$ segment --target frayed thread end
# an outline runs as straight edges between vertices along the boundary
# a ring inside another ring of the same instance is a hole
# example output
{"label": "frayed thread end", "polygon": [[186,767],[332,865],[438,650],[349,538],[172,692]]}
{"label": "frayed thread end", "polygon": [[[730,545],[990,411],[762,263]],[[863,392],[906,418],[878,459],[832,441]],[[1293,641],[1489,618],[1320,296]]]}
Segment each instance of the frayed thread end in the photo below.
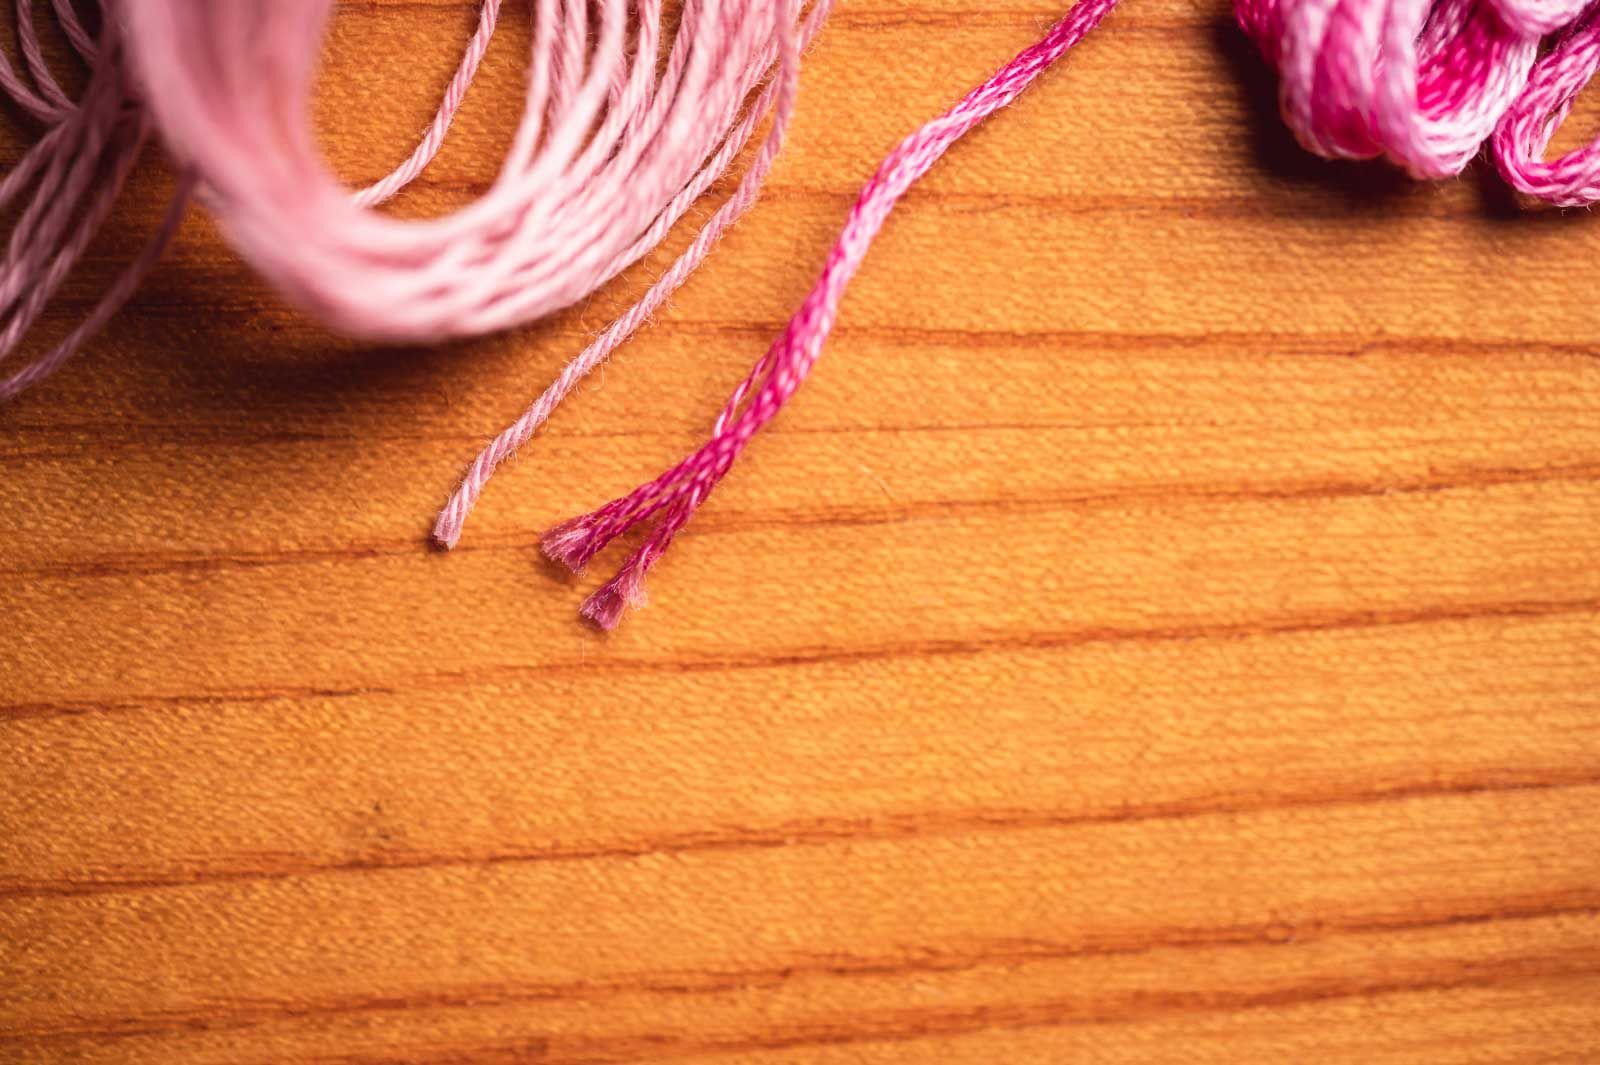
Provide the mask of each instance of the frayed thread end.
{"label": "frayed thread end", "polygon": [[448,511],[440,514],[431,533],[431,540],[434,545],[444,550],[451,550],[455,548],[461,536],[463,524],[460,519]]}
{"label": "frayed thread end", "polygon": [[630,561],[614,578],[591,595],[580,608],[580,614],[599,628],[608,632],[615,629],[628,609],[646,606],[647,598],[644,586],[644,566],[636,559]]}
{"label": "frayed thread end", "polygon": [[540,546],[546,556],[576,572],[582,570],[609,539],[596,536],[597,524],[594,514],[586,514],[557,524],[546,531],[541,538]]}

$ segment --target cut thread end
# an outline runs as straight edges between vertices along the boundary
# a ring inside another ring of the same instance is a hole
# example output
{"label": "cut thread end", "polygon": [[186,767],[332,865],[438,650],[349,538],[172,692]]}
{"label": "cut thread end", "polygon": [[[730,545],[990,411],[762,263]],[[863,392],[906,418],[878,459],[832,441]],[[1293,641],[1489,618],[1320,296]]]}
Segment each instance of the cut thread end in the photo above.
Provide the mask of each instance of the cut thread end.
{"label": "cut thread end", "polygon": [[582,570],[587,564],[609,541],[609,537],[596,536],[598,523],[592,512],[562,522],[550,528],[541,537],[540,546],[546,556],[576,572]]}
{"label": "cut thread end", "polygon": [[645,569],[637,555],[613,578],[589,597],[580,609],[580,614],[599,628],[608,632],[615,629],[628,609],[645,606],[648,600],[644,587]]}
{"label": "cut thread end", "polygon": [[435,547],[448,551],[454,549],[459,541],[462,531],[462,522],[451,513],[443,513],[439,517],[430,535],[431,541]]}

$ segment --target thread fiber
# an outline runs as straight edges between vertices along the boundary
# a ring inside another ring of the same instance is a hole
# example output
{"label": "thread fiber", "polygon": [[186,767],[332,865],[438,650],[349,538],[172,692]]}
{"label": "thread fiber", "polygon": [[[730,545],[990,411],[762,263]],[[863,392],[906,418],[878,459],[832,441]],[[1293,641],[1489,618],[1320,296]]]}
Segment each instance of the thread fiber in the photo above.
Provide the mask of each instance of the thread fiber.
{"label": "thread fiber", "polygon": [[[39,53],[32,0],[17,0],[19,40],[31,80],[0,64],[0,88],[44,131],[28,156],[0,186],[5,198],[35,186],[35,205],[13,232],[4,293],[27,293],[0,340],[16,345],[107,215],[151,127],[158,129],[181,174],[180,201],[192,189],[239,252],[289,300],[336,331],[377,342],[422,343],[512,328],[581,300],[654,247],[764,127],[764,140],[738,188],[645,303],[625,317],[588,361],[597,362],[693,271],[721,233],[752,203],[784,137],[797,92],[800,49],[824,21],[832,0],[817,0],[802,24],[800,0],[685,0],[673,30],[660,0],[529,0],[534,29],[523,114],[498,177],[479,200],[443,218],[403,221],[373,209],[417,177],[439,150],[499,22],[502,0],[483,0],[477,25],[434,119],[411,154],[390,174],[366,189],[350,191],[332,174],[317,150],[309,118],[316,63],[331,0],[105,0],[99,41],[92,40],[69,0],[52,0],[55,13],[91,70],[90,88],[75,102],[60,90]],[[58,366],[126,297],[177,225],[181,201],[151,246],[67,345],[37,360],[0,394],[10,395]]]}
{"label": "thread fiber", "polygon": [[[72,0],[51,0],[50,11],[91,76],[72,100],[44,62],[33,0],[16,0],[19,68],[0,53],[0,89],[40,132],[35,144],[0,182],[0,211],[20,205],[0,262],[0,361],[12,357],[110,213],[144,144],[157,132],[179,171],[175,198],[150,240],[64,340],[0,378],[2,400],[57,369],[127,300],[170,240],[190,199],[200,200],[241,254],[289,300],[336,331],[376,341],[418,343],[508,329],[575,303],[647,254],[759,135],[760,140],[736,188],[641,300],[596,337],[521,416],[482,449],[437,520],[434,539],[453,547],[492,472],[536,432],[577,383],[648,319],[703,261],[723,233],[751,207],[782,145],[796,104],[801,54],[826,21],[833,0],[683,0],[675,27],[661,0],[527,0],[534,28],[522,116],[494,183],[477,201],[441,218],[402,221],[376,209],[417,177],[439,151],[501,20],[503,0],[486,0],[436,114],[411,153],[387,176],[362,190],[342,186],[319,156],[309,122],[309,98],[331,0],[104,0],[83,20]],[[1306,149],[1331,158],[1386,158],[1420,179],[1457,175],[1487,146],[1500,172],[1517,191],[1562,207],[1600,199],[1600,140],[1545,160],[1552,135],[1600,63],[1600,0],[1236,0],[1236,19],[1279,73],[1282,116]],[[644,578],[757,434],[793,396],[819,359],[848,284],[900,197],[967,131],[1009,103],[1096,26],[1118,0],[1080,0],[1044,37],[890,152],[857,198],[811,292],[715,419],[708,441],[656,478],[543,536],[548,555],[578,569],[627,532],[647,529],[644,541],[582,610],[605,629],[644,598]]]}
{"label": "thread fiber", "polygon": [[1559,206],[1585,205],[1600,196],[1600,140],[1546,162],[1542,155],[1575,97],[1600,64],[1600,5],[1574,0],[1236,0],[1237,20],[1280,74],[1281,114],[1304,147],[1328,158],[1386,157],[1417,178],[1442,178],[1460,173],[1488,140],[1499,172],[1517,190]]}
{"label": "thread fiber", "polygon": [[[1420,179],[1459,174],[1491,136],[1498,168],[1516,188],[1560,206],[1594,201],[1600,153],[1594,142],[1547,164],[1539,158],[1573,99],[1600,63],[1595,16],[1570,0],[1496,0],[1493,7],[1467,0],[1237,0],[1236,17],[1280,73],[1282,114],[1305,148],[1329,158],[1385,156]],[[663,474],[594,511],[552,527],[541,542],[549,557],[579,569],[619,536],[648,523],[652,532],[612,579],[586,601],[581,613],[604,629],[616,626],[627,607],[644,602],[644,577],[754,437],[788,400],[813,367],[834,321],[843,292],[895,202],[965,131],[1009,102],[1098,23],[1118,0],[1081,0],[1064,20],[951,110],[901,142],[863,189],[815,287],[777,340],[727,402],[707,443]],[[1538,55],[1542,36],[1568,28],[1543,58]]]}
{"label": "thread fiber", "polygon": [[610,581],[588,599],[581,613],[604,629],[614,628],[628,606],[642,604],[646,574],[736,461],[749,442],[789,400],[812,369],[834,323],[845,288],[860,267],[873,239],[902,195],[967,131],[1010,102],[1099,22],[1117,0],[1082,0],[1043,37],[941,116],[907,137],[890,153],[860,193],[816,284],[780,336],[735,390],[714,425],[708,442],[657,478],[590,513],[558,525],[547,533],[541,543],[548,556],[578,569],[610,543],[639,524],[654,521],[652,532]]}

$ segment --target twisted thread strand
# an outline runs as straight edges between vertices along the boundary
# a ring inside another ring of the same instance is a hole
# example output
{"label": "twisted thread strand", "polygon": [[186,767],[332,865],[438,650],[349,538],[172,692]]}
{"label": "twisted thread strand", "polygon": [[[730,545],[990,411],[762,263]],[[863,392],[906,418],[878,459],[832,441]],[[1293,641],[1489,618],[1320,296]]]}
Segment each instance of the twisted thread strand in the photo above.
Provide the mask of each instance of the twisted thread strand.
{"label": "twisted thread strand", "polygon": [[[404,221],[373,210],[412,183],[436,157],[484,59],[502,15],[502,0],[482,0],[476,24],[432,120],[401,164],[366,188],[347,190],[324,165],[309,127],[309,95],[330,0],[100,0],[93,37],[72,0],[49,2],[72,53],[91,71],[84,91],[74,100],[47,63],[34,0],[14,0],[18,64],[0,52],[0,89],[41,134],[0,182],[0,209],[16,212],[0,258],[0,361],[11,360],[109,216],[148,138],[157,132],[178,165],[177,193],[149,240],[63,340],[0,377],[0,401],[45,377],[80,349],[132,294],[176,232],[191,197],[205,203],[235,246],[287,298],[338,331],[374,339],[413,343],[506,329],[575,303],[645,256],[766,128],[738,185],[640,301],[599,334],[472,463],[435,524],[434,539],[452,547],[489,478],[545,421],[581,379],[637,330],[703,262],[723,234],[752,206],[782,146],[797,101],[800,55],[826,19],[833,0],[684,0],[674,27],[660,0],[527,0],[534,31],[521,117],[494,183],[477,201],[440,218]],[[1420,179],[1457,175],[1485,146],[1507,182],[1524,195],[1562,207],[1600,200],[1600,139],[1546,160],[1554,133],[1600,65],[1600,0],[1235,0],[1237,20],[1279,74],[1281,114],[1304,148],[1330,158],[1385,158]],[[541,544],[551,557],[580,568],[619,537],[644,527],[649,534],[582,611],[605,629],[643,600],[645,577],[754,438],[793,396],[819,359],[848,285],[899,198],[968,130],[1010,102],[1104,18],[1118,0],[1080,0],[1043,38],[893,150],[861,191],[811,292],[716,417],[708,441],[655,479],[546,533]]]}

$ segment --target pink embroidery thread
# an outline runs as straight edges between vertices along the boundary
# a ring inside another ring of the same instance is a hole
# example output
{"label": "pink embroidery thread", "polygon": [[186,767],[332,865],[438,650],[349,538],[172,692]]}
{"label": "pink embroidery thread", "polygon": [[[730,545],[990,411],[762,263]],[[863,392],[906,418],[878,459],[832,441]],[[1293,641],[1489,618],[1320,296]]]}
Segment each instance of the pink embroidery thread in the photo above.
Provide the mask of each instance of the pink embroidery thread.
{"label": "pink embroidery thread", "polygon": [[[662,0],[529,0],[535,30],[522,118],[497,180],[480,200],[444,218],[404,222],[371,210],[413,181],[437,154],[494,35],[503,0],[487,0],[435,117],[406,161],[371,187],[349,192],[324,167],[308,127],[308,99],[321,33],[333,0],[103,0],[100,38],[94,40],[70,0],[51,0],[51,12],[92,75],[80,100],[72,100],[48,69],[34,24],[34,0],[16,0],[21,71],[0,53],[0,88],[43,133],[0,183],[0,210],[30,191],[0,259],[0,361],[12,356],[107,217],[153,128],[178,161],[178,193],[149,242],[64,340],[0,380],[2,401],[64,363],[126,301],[172,237],[191,194],[208,206],[239,251],[289,299],[346,334],[409,343],[509,328],[575,302],[645,255],[769,122],[765,137],[735,191],[637,305],[601,333],[533,404],[478,455],[438,519],[434,538],[451,547],[489,477],[547,418],[578,381],[637,329],[697,268],[726,229],[751,206],[783,142],[796,99],[800,53],[826,20],[832,0],[707,0],[685,0],[675,34],[666,34]],[[1420,179],[1459,174],[1486,142],[1506,181],[1525,194],[1565,207],[1600,200],[1600,139],[1549,161],[1543,154],[1576,95],[1600,66],[1600,0],[1236,0],[1236,18],[1280,75],[1282,115],[1304,147],[1325,157],[1386,157]],[[1044,38],[894,150],[861,192],[813,290],[716,419],[709,441],[656,479],[548,532],[541,543],[552,557],[579,568],[625,532],[647,525],[650,535],[582,611],[606,629],[642,598],[646,574],[764,425],[789,401],[819,357],[847,285],[897,200],[962,134],[1010,101],[1095,26],[1118,0],[1081,0]]]}
{"label": "pink embroidery thread", "polygon": [[[1237,19],[1281,72],[1283,117],[1308,149],[1328,157],[1388,157],[1418,178],[1438,178],[1461,172],[1491,134],[1501,171],[1515,187],[1559,204],[1587,203],[1599,196],[1600,151],[1593,144],[1549,164],[1536,161],[1567,108],[1600,63],[1594,18],[1587,19],[1535,64],[1539,38],[1582,13],[1574,1],[1500,0],[1494,9],[1466,0],[1238,0]],[[714,425],[710,441],[662,475],[594,511],[552,527],[541,540],[547,555],[578,570],[614,540],[641,525],[652,531],[612,578],[585,602],[581,613],[604,629],[614,628],[628,607],[644,602],[644,578],[756,434],[792,396],[819,357],[845,288],[896,200],[966,130],[1009,101],[1103,18],[1117,0],[1081,0],[1065,19],[957,106],[901,143],[863,190],[818,282],[785,331],[733,394]],[[475,460],[462,487],[441,514],[435,536],[449,546],[457,541],[465,517],[493,469],[540,424],[571,385],[565,378]]]}
{"label": "pink embroidery thread", "polygon": [[[31,0],[18,0],[18,38],[25,74],[20,74],[0,52],[0,88],[28,118],[42,126],[45,132],[0,182],[0,211],[8,207],[31,188],[32,194],[19,214],[0,261],[0,363],[12,356],[106,221],[150,132],[145,117],[128,106],[121,42],[111,26],[98,46],[91,39],[68,0],[55,0],[54,10],[73,50],[92,65],[92,74],[81,101],[71,101],[46,64],[34,24]],[[0,402],[11,397],[60,366],[123,305],[156,261],[180,219],[189,186],[180,179],[178,196],[152,239],[65,338],[21,368],[0,376]]]}
{"label": "pink embroidery thread", "polygon": [[[360,337],[410,343],[481,334],[526,322],[579,300],[649,251],[729,166],[770,117],[760,152],[733,196],[655,290],[590,352],[587,366],[603,358],[692,272],[721,234],[753,201],[786,133],[797,90],[799,51],[824,20],[833,0],[815,0],[802,26],[800,0],[686,0],[673,33],[660,0],[529,0],[535,29],[523,115],[498,178],[480,200],[444,218],[405,222],[370,210],[416,178],[436,154],[494,33],[502,0],[488,0],[436,117],[409,158],[370,188],[351,193],[325,168],[309,128],[309,96],[329,0],[104,0],[102,42],[91,42],[68,0],[52,0],[59,20],[94,72],[83,101],[70,101],[50,76],[36,42],[32,0],[17,0],[22,51],[37,88],[0,63],[0,89],[47,128],[31,153],[0,186],[7,198],[36,181],[35,206],[13,233],[5,288],[34,293],[6,325],[0,341],[15,346],[86,246],[120,190],[148,128],[157,128],[183,174],[180,201],[192,188],[239,251],[289,299],[337,330]],[[147,251],[64,345],[0,386],[2,399],[53,370],[116,309],[161,251],[182,214],[179,202]],[[93,201],[90,210],[74,210],[62,190]],[[117,149],[114,168],[96,158],[108,142]],[[113,170],[110,181],[89,182],[99,170]],[[119,122],[135,132],[108,139]]]}
{"label": "pink embroidery thread", "polygon": [[798,80],[798,0],[745,3],[687,0],[663,70],[657,65],[665,31],[662,0],[532,0],[533,42],[523,114],[497,178],[478,200],[446,217],[405,221],[369,210],[329,173],[316,148],[308,118],[314,67],[332,0],[119,0],[135,68],[151,91],[145,99],[172,152],[200,176],[205,202],[236,247],[292,301],[343,333],[376,340],[411,343],[478,335],[519,325],[574,303],[647,252],[730,162],[759,121],[744,106],[772,69],[778,71],[778,91],[758,98],[781,109],[768,139],[781,139]]}
{"label": "pink embroidery thread", "polygon": [[[1546,163],[1541,156],[1576,95],[1600,64],[1599,5],[1583,0],[1236,0],[1237,20],[1279,72],[1282,117],[1307,149],[1328,157],[1361,158],[1385,156],[1418,178],[1440,178],[1460,173],[1492,134],[1491,149],[1500,173],[1516,189],[1560,206],[1586,205],[1600,196],[1600,140]],[[1538,55],[1544,36],[1560,30],[1546,55]]]}
{"label": "pink embroidery thread", "polygon": [[715,424],[709,441],[664,474],[593,512],[557,525],[541,541],[548,556],[579,569],[612,541],[642,523],[655,521],[652,533],[609,582],[587,600],[581,613],[604,629],[614,628],[628,606],[642,603],[644,577],[730,468],[755,434],[782,408],[810,372],[834,323],[843,293],[896,202],[959,138],[993,112],[1009,103],[1101,20],[1117,0],[1082,0],[1047,34],[941,116],[906,138],[884,161],[861,192],[817,282],[780,337],[735,390]]}

